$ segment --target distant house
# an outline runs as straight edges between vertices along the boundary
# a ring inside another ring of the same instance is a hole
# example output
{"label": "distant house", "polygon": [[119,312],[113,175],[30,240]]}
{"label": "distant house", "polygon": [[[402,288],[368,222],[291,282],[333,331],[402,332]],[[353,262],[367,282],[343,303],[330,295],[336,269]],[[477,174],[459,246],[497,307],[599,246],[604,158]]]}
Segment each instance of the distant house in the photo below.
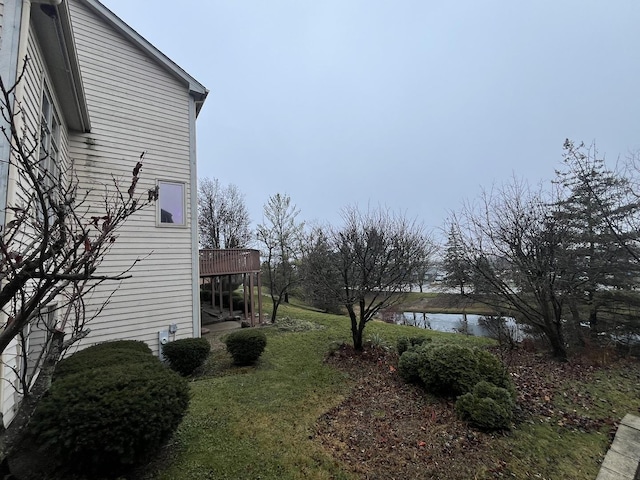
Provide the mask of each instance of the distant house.
{"label": "distant house", "polygon": [[[200,336],[197,220],[197,192],[195,122],[208,92],[203,86],[143,38],[97,0],[0,0],[0,75],[8,85],[18,77],[24,57],[30,58],[23,81],[16,92],[16,101],[23,106],[27,131],[38,132],[43,128],[49,133],[48,148],[54,148],[56,161],[68,162],[71,158],[82,189],[89,190],[111,182],[113,176],[130,182],[132,169],[141,152],[146,151],[139,187],[141,192],[158,185],[160,193],[157,209],[142,210],[123,228],[102,268],[106,271],[117,271],[143,257],[112,298],[107,307],[91,325],[91,333],[81,345],[122,338],[144,340],[157,353],[160,335],[169,334],[169,339]],[[5,352],[0,403],[5,422],[10,421],[17,398],[11,386],[12,362],[20,347],[16,344]],[[4,224],[4,211],[15,199],[15,177],[3,160],[0,165],[0,224]],[[96,292],[89,306],[101,305],[114,288],[112,284]],[[10,149],[6,139],[0,138],[0,158],[8,158]],[[100,199],[98,191],[92,200]]]}

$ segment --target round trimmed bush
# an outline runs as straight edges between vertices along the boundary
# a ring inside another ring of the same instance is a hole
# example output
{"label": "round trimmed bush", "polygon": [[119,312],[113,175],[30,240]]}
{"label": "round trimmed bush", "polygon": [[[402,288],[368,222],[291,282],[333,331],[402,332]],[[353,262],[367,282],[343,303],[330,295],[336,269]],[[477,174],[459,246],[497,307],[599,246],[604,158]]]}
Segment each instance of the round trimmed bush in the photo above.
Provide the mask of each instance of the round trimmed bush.
{"label": "round trimmed bush", "polygon": [[120,472],[146,459],[164,443],[176,429],[188,407],[189,391],[185,380],[167,368],[155,357],[148,355],[152,361],[140,362],[138,353],[132,361],[99,368],[88,368],[77,373],[65,375],[53,382],[48,393],[40,402],[31,423],[31,429],[39,444],[43,447],[66,468],[89,474]]}
{"label": "round trimmed bush", "polygon": [[487,381],[494,385],[506,389],[515,399],[515,386],[506,368],[500,359],[488,351],[477,348],[474,349],[476,357],[478,361],[478,367],[480,376],[482,377],[480,381]]}
{"label": "round trimmed bush", "polygon": [[61,360],[57,365],[55,370],[54,379],[59,379],[63,377],[84,371],[124,363],[154,362],[158,360],[152,355],[152,351],[145,342],[133,340],[120,340],[100,343],[77,352]]}
{"label": "round trimmed bush", "polygon": [[398,373],[405,382],[410,383],[420,383],[421,381],[419,373],[419,369],[421,361],[421,352],[414,350],[408,350],[401,354],[398,363]]}
{"label": "round trimmed bush", "polygon": [[211,345],[206,338],[186,338],[167,343],[162,347],[162,351],[172,369],[184,376],[191,375],[196,369],[202,365],[208,356],[211,349]]}
{"label": "round trimmed bush", "polygon": [[256,362],[264,350],[267,342],[264,332],[251,329],[243,329],[229,334],[224,340],[227,350],[232,356],[235,364],[242,365],[250,365]]}
{"label": "round trimmed bush", "polygon": [[436,394],[446,396],[457,396],[470,392],[477,383],[484,380],[509,390],[513,389],[512,383],[508,373],[498,358],[486,351],[481,349],[464,347],[456,344],[443,344],[435,346],[423,348],[418,369],[419,375],[426,389]]}
{"label": "round trimmed bush", "polygon": [[396,346],[398,355],[402,355],[406,351],[413,347],[416,347],[422,345],[427,342],[432,342],[431,338],[421,336],[419,337],[402,337],[398,338]]}
{"label": "round trimmed bush", "polygon": [[515,403],[512,395],[507,389],[496,386],[488,382],[483,381],[478,383],[474,388],[472,392],[460,396],[456,402],[455,408],[458,416],[463,419],[480,428],[488,430],[504,429],[509,427],[513,418],[513,414]]}

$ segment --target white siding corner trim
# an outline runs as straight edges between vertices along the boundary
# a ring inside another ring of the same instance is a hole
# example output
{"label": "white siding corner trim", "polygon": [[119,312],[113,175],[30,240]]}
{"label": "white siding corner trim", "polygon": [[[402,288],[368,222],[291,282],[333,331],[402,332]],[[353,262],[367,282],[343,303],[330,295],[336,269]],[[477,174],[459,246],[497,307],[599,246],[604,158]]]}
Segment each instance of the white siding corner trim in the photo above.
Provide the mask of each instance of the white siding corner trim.
{"label": "white siding corner trim", "polygon": [[195,100],[191,98],[189,109],[190,137],[190,151],[191,181],[190,189],[191,213],[192,217],[191,222],[192,258],[192,269],[193,321],[193,331],[192,336],[196,338],[201,337],[201,321],[199,275],[199,250],[197,212],[198,212],[197,199],[198,186],[197,185],[197,166],[196,143],[196,105]]}

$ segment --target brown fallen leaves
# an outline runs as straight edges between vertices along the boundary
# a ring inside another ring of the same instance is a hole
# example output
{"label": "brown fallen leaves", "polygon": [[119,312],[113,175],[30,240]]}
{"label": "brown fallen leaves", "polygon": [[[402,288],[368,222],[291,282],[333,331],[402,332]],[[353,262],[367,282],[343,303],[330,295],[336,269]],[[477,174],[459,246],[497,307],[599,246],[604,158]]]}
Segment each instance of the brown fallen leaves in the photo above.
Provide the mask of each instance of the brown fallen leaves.
{"label": "brown fallen leaves", "polygon": [[[479,432],[456,418],[453,399],[439,399],[426,394],[418,387],[404,383],[397,373],[397,354],[384,349],[368,347],[362,352],[355,352],[349,345],[344,345],[325,361],[347,373],[354,383],[352,393],[344,402],[321,417],[316,426],[316,438],[353,472],[364,479],[456,479],[497,478],[506,473],[505,453],[495,440],[510,436],[509,432]],[[563,428],[589,431],[609,422],[613,426],[613,419],[595,420],[572,409],[562,410],[553,399],[558,393],[558,386],[569,380],[588,381],[596,371],[595,367],[578,363],[559,364],[542,356],[516,349],[505,361],[513,377],[518,392],[516,422],[529,421],[550,421]],[[588,408],[595,400],[582,393],[569,389],[561,394],[576,398],[565,398],[567,405],[581,405]]]}

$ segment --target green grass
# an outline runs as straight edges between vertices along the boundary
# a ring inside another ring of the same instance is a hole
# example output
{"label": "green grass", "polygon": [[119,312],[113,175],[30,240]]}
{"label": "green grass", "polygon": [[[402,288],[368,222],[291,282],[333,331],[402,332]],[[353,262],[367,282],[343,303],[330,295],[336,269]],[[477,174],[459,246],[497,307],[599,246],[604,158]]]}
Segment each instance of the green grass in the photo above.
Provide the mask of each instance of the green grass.
{"label": "green grass", "polygon": [[[279,478],[286,479],[309,478],[350,478],[331,457],[312,441],[313,429],[316,419],[329,408],[340,403],[344,395],[348,393],[349,385],[343,375],[321,363],[329,343],[345,338],[340,327],[345,325],[345,319],[328,318],[324,329],[306,332],[283,332],[272,327],[264,329],[268,339],[267,348],[256,367],[233,367],[224,352],[216,352],[207,371],[217,376],[192,383],[193,398],[189,412],[174,439],[177,445],[176,462],[158,476],[162,479],[198,479]],[[310,315],[316,318],[319,314],[290,307],[281,307],[280,313],[302,319]]]}
{"label": "green grass", "polygon": [[[233,367],[230,357],[222,350],[214,351],[207,364],[204,377],[191,383],[192,399],[189,411],[175,436],[170,460],[152,477],[163,480],[198,479],[347,479],[356,478],[313,438],[315,423],[321,415],[340,403],[349,393],[352,384],[347,377],[324,363],[323,359],[331,347],[351,340],[348,317],[328,315],[292,305],[281,305],[277,316],[311,322],[322,327],[300,332],[269,327],[264,329],[268,338],[266,350],[257,365],[250,367]],[[493,453],[508,462],[507,471],[515,478],[594,478],[608,445],[606,430],[587,434],[560,428],[550,423],[531,421],[521,425],[504,437],[497,436]],[[585,394],[605,397],[602,415],[615,406],[621,417],[639,403],[638,388],[628,387],[624,372],[616,376],[608,372],[589,385],[566,384],[569,392],[582,388]],[[453,341],[477,346],[493,343],[489,339],[422,330],[412,327],[373,322],[366,327],[364,336],[394,347],[399,336],[426,335],[437,341]],[[613,384],[625,385],[625,388],[612,389]]]}
{"label": "green grass", "polygon": [[504,451],[503,457],[507,462],[507,471],[503,473],[506,478],[573,479],[594,479],[597,475],[601,461],[609,445],[608,435],[602,431],[588,433],[563,429],[549,422],[535,422],[525,423],[514,429],[508,437],[500,439],[495,448],[496,452]]}

